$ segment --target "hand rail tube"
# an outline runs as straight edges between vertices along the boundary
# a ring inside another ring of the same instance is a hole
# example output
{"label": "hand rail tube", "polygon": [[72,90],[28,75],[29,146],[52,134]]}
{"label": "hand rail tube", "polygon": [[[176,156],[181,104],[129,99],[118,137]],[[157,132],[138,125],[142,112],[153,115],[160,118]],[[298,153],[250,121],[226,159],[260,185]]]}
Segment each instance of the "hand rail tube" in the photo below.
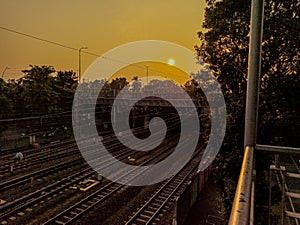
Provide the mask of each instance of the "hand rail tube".
{"label": "hand rail tube", "polygon": [[235,194],[235,196],[231,213],[229,223],[229,225],[232,225],[249,224],[250,218],[251,195],[252,178],[254,159],[254,147],[246,146],[241,170],[239,179]]}
{"label": "hand rail tube", "polygon": [[300,154],[300,148],[288,147],[276,146],[266,145],[256,144],[255,148],[257,152],[258,151],[268,152],[275,153],[296,154]]}

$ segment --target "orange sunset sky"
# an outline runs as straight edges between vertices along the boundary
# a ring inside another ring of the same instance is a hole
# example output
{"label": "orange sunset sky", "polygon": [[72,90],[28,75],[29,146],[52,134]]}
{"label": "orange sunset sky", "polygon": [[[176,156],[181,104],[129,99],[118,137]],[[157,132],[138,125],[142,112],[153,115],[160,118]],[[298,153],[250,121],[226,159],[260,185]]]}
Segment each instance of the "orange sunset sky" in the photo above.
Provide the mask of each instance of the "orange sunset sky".
{"label": "orange sunset sky", "polygon": [[[36,65],[52,65],[57,70],[72,70],[78,72],[78,49],[87,45],[89,52],[100,55],[111,49],[123,44],[134,41],[152,39],[173,42],[192,50],[199,41],[196,33],[201,30],[206,5],[204,0],[132,0],[48,0],[0,0],[1,11],[0,16],[0,72],[6,80],[10,78],[19,78],[22,74],[21,70],[29,68],[29,64]],[[76,50],[61,47],[4,30],[6,28],[71,47]],[[82,73],[97,57],[86,53],[82,53]]]}

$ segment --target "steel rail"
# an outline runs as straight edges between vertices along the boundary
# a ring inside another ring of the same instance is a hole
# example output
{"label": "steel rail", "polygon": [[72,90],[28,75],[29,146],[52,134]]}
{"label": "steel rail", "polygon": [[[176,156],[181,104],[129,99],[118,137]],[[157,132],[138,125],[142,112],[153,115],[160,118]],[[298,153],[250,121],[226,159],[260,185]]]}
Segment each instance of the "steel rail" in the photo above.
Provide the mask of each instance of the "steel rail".
{"label": "steel rail", "polygon": [[79,154],[79,153],[78,149],[74,148],[66,149],[59,151],[55,154],[52,155],[48,153],[43,154],[33,158],[32,160],[28,159],[20,161],[16,163],[11,163],[5,166],[2,167],[1,173],[2,175],[6,174],[10,172],[10,166],[11,164],[15,167],[13,169],[14,174],[18,171],[22,171],[23,169],[29,167],[27,166],[33,167],[42,163],[46,163],[58,159],[66,158],[74,155]]}
{"label": "steel rail", "polygon": [[0,183],[0,192],[2,192],[6,190],[11,189],[14,187],[19,186],[25,183],[30,181],[31,177],[35,178],[33,179],[39,178],[48,174],[53,173],[57,171],[59,171],[67,167],[74,165],[79,165],[77,164],[84,161],[82,157],[77,157],[79,158],[72,159],[53,166],[43,169],[39,171],[33,172],[17,178]]}
{"label": "steel rail", "polygon": [[[16,152],[21,152],[27,156],[26,158],[33,156],[42,152],[58,149],[62,146],[68,145],[75,144],[75,141],[73,140],[67,140],[69,141],[65,141],[53,144],[43,146],[38,149],[33,148],[27,149],[24,148],[25,151],[21,151],[20,149],[16,151],[8,153],[7,155],[4,155],[0,157],[0,161],[5,160],[9,160],[15,156]],[[2,161],[0,165],[3,165]]]}
{"label": "steel rail", "polygon": [[[158,216],[165,206],[176,199],[172,199],[176,193],[180,192],[189,181],[188,180],[192,173],[198,168],[199,162],[197,158],[203,152],[197,151],[193,156],[189,163],[182,168],[176,175],[174,175],[162,184],[159,188],[150,198],[144,205],[140,207],[128,221],[126,221],[126,225],[135,224],[139,222],[139,219],[144,224],[151,224],[154,220],[158,220]],[[159,199],[164,201],[161,201],[159,207],[155,207],[155,205],[150,205]],[[190,162],[194,162],[195,163],[191,166]],[[150,207],[153,209],[151,210],[148,208]],[[202,149],[203,146],[199,148]]]}
{"label": "steel rail", "polygon": [[[52,196],[57,193],[77,183],[81,180],[87,179],[87,177],[91,177],[96,172],[90,168],[87,168],[83,170],[67,177],[59,181],[49,185],[39,190],[22,197],[0,207],[0,211],[5,212],[0,214],[0,219],[7,217],[21,210],[37,203],[47,198]],[[123,156],[124,160],[129,155],[127,150],[119,153],[118,156]],[[111,161],[108,160],[103,162],[102,168],[111,165]]]}
{"label": "steel rail", "polygon": [[[17,186],[25,183],[28,182],[31,177],[36,178],[43,176],[52,172],[54,172],[64,168],[65,167],[73,165],[76,165],[76,163],[80,162],[76,160],[82,160],[83,162],[83,158],[79,156],[74,159],[66,161],[56,165],[37,171],[27,174],[17,178],[5,181],[0,183],[0,192],[2,192],[8,189],[10,189]],[[120,146],[121,144],[117,142],[117,144],[111,144],[107,147],[112,148],[116,148],[116,146]],[[111,141],[107,142],[110,143],[110,142]],[[56,157],[55,154],[54,157]],[[75,162],[71,162],[74,161],[76,161]]]}
{"label": "steel rail", "polygon": [[[98,205],[109,197],[123,188],[127,185],[122,185],[114,182],[110,182],[100,189],[65,210],[54,217],[45,222],[44,225],[51,224],[69,224],[77,220],[81,216],[86,213],[90,210],[96,205]],[[160,153],[147,160],[143,162],[140,166],[145,165],[150,162],[154,162],[161,160],[165,157],[171,152],[165,151],[165,147]],[[129,171],[120,178],[121,179],[129,176],[129,180],[134,179],[142,173],[140,167],[137,167]],[[136,170],[140,171],[137,174],[133,173]],[[130,175],[134,175],[131,178]],[[64,222],[64,220],[68,220]]]}

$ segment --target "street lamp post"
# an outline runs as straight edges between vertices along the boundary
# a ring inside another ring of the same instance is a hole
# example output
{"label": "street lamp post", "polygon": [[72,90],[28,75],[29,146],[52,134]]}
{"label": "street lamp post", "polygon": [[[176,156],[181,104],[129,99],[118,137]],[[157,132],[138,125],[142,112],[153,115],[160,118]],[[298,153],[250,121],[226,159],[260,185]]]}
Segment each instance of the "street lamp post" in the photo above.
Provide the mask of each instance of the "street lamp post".
{"label": "street lamp post", "polygon": [[79,63],[78,68],[79,66],[78,71],[78,82],[80,82],[81,76],[81,51],[84,49],[88,49],[88,47],[83,47],[79,48],[78,52],[79,50]]}

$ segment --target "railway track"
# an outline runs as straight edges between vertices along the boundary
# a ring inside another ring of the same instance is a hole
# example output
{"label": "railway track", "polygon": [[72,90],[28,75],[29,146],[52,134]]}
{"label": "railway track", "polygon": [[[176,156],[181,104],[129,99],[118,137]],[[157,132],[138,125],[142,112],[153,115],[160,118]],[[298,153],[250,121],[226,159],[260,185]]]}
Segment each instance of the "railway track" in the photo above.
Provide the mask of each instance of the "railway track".
{"label": "railway track", "polygon": [[[97,204],[98,206],[113,195],[121,191],[125,191],[128,186],[112,182],[109,182],[108,184],[93,193],[67,209],[45,222],[44,224],[70,224],[74,222],[94,208]],[[161,152],[156,154],[156,155],[149,159],[144,161],[141,165],[145,165],[148,163],[155,163],[165,158],[170,152],[165,150],[170,149],[166,145],[165,148],[162,148]],[[143,171],[138,167],[124,174],[120,179],[125,179],[129,182],[130,180],[134,179],[139,176],[147,170]]]}
{"label": "railway track", "polygon": [[[25,183],[29,183],[31,178],[38,179],[36,178],[44,177],[48,175],[62,170],[66,168],[69,168],[80,163],[84,163],[86,165],[85,161],[84,160],[81,155],[76,156],[78,157],[72,159],[44,169],[30,173],[24,175],[10,180],[4,181],[0,183],[0,193],[2,193],[6,190],[8,190],[19,186],[24,184]],[[112,147],[114,148],[117,146],[114,144],[112,144]],[[79,153],[78,149],[77,152]],[[56,157],[55,154],[54,157]]]}
{"label": "railway track", "polygon": [[128,220],[123,222],[127,225],[140,224],[160,224],[160,219],[167,211],[167,210],[171,208],[171,205],[184,189],[186,187],[194,173],[197,171],[199,163],[199,157],[201,153],[199,150],[193,157],[191,161],[175,175],[166,181],[162,183],[162,184],[158,189],[143,205],[138,208]]}
{"label": "railway track", "polygon": [[22,185],[25,183],[30,183],[31,178],[35,179],[47,176],[48,175],[62,170],[66,168],[66,167],[70,167],[74,165],[78,165],[80,163],[85,163],[85,162],[82,157],[77,157],[77,158],[69,160],[53,166],[34,172],[9,180],[0,183],[0,193],[2,193],[7,190],[9,190]]}
{"label": "railway track", "polygon": [[9,160],[13,158],[17,152],[21,152],[27,155],[30,155],[37,152],[38,151],[42,151],[50,149],[54,149],[59,147],[62,145],[70,144],[71,143],[75,143],[75,140],[73,139],[70,139],[56,143],[50,144],[45,145],[38,149],[38,150],[34,148],[24,147],[16,149],[13,149],[1,150],[0,158],[0,162],[2,161]]}
{"label": "railway track", "polygon": [[[40,154],[46,154],[45,152],[52,152],[58,151],[68,146],[76,146],[76,142],[74,138],[70,139],[69,139],[62,141],[45,145],[37,149],[34,148],[24,147],[16,149],[11,149],[1,150],[0,153],[0,166],[14,162],[13,158],[17,152],[22,152],[24,156],[24,160],[33,158]],[[105,134],[104,138],[106,137],[110,137],[110,134]],[[91,137],[87,137],[84,139],[88,139]],[[80,140],[78,141],[82,141],[84,140]]]}
{"label": "railway track", "polygon": [[[81,181],[91,178],[95,175],[95,171],[90,168],[86,168],[81,171],[71,175],[59,181],[45,187],[39,190],[22,197],[16,200],[5,205],[0,207],[1,211],[0,218],[1,222],[8,221],[10,217],[15,218],[18,214],[23,213],[27,211],[31,211],[33,206],[36,206],[41,203],[44,203],[45,199],[51,199],[62,193],[67,189],[69,189],[72,185],[76,185]],[[119,153],[119,157],[127,158],[129,154],[128,155],[128,151],[124,151]],[[111,161],[107,160],[106,161],[102,160],[103,166],[101,167],[105,167],[111,164]]]}
{"label": "railway track", "polygon": [[[59,182],[57,182],[27,195],[17,199],[1,207],[0,208],[4,213],[0,213],[0,217],[5,224],[11,217],[15,220],[18,214],[22,214],[27,211],[31,211],[33,209],[29,208],[33,205],[37,205],[39,202],[43,202],[46,199],[51,199],[55,194],[55,196],[59,193],[61,193],[72,185],[84,180],[92,177],[95,173],[92,169],[87,168],[82,171],[75,174],[71,175],[64,179]],[[45,176],[45,172],[48,173],[52,173],[62,169],[69,164],[66,162],[56,166],[46,169],[46,171],[38,171],[36,175],[36,173],[28,174],[22,177],[3,183],[0,187],[2,191],[16,187],[20,185],[24,182],[29,182],[31,177],[37,178]],[[127,159],[132,154],[127,148],[122,150],[118,150],[118,152],[115,156],[122,160]],[[105,161],[105,155],[101,162],[103,167],[110,165],[112,163],[108,160]],[[71,162],[76,164],[78,163],[77,159],[74,163],[73,159]],[[115,147],[116,145],[112,143],[112,147]]]}
{"label": "railway track", "polygon": [[27,146],[28,147],[22,147],[14,149],[1,149],[0,154],[0,160],[6,158],[8,156],[14,157],[13,156],[14,154],[21,151],[22,152],[26,152],[32,150],[32,149]]}
{"label": "railway track", "polygon": [[34,154],[23,160],[13,160],[8,162],[1,166],[0,167],[1,172],[0,175],[4,175],[10,173],[10,166],[13,165],[13,171],[15,175],[18,171],[23,171],[23,169],[40,165],[43,163],[47,163],[58,159],[62,159],[66,157],[69,157],[74,155],[79,154],[79,152],[75,144],[71,145],[67,146],[56,149],[53,151],[50,150],[41,152]]}
{"label": "railway track", "polygon": [[[83,171],[72,174],[58,182],[48,185],[37,191],[30,193],[0,207],[1,211],[0,216],[0,222],[4,224],[8,221],[12,222],[11,218],[15,218],[27,212],[31,212],[34,208],[47,199],[52,199],[68,188],[72,185],[82,180],[87,179],[91,176],[96,173],[89,168],[83,168]],[[17,178],[0,183],[0,193],[6,193],[4,192],[23,185],[26,183],[30,183],[31,178],[37,179],[38,178],[43,178],[54,173],[64,170],[67,167],[71,167],[79,164],[80,163],[84,163],[82,156],[77,158],[34,172],[33,172]],[[110,141],[110,134],[107,140],[104,136],[103,140],[111,149],[110,153],[114,153],[114,157],[118,158],[118,160],[126,160],[129,155],[132,156],[132,151],[124,149],[120,151],[120,142]],[[118,191],[116,185],[114,188],[115,183],[111,183],[111,186],[106,186],[101,188],[102,192],[104,195],[100,202],[103,202],[107,198],[117,192],[125,186],[118,185]],[[59,143],[50,151],[53,156],[49,156],[49,160],[44,162],[50,162],[57,158],[66,154],[66,149],[60,145],[63,143]],[[40,153],[40,156],[32,154],[32,161],[41,159],[38,157],[47,157],[45,153]],[[93,208],[94,205],[85,210],[84,210],[74,218],[71,218],[75,220]],[[133,170],[128,178],[129,179],[134,179],[135,174]],[[144,163],[150,163],[153,158],[145,161]],[[72,145],[76,142],[70,141],[69,145]],[[164,157],[164,153],[157,156]],[[76,151],[70,146],[70,147],[71,151]],[[45,146],[43,151],[48,151]],[[86,205],[92,203],[85,202]],[[75,215],[71,209],[71,214]],[[47,149],[51,149],[49,145]],[[141,174],[139,170],[137,174]]]}
{"label": "railway track", "polygon": [[[73,157],[74,160],[80,158],[81,156],[76,144],[74,141],[70,141],[67,146],[60,146],[65,144],[65,142],[54,146],[58,147],[54,149],[50,148],[46,148],[41,152],[37,152],[30,156],[28,156],[26,160],[16,161],[13,163],[9,163],[9,162],[4,165],[3,164],[0,166],[1,172],[1,176],[5,175],[10,173],[10,165],[14,165],[13,171],[15,175],[18,171],[23,171],[23,169],[40,165],[59,159],[64,159],[66,164],[65,167],[75,165],[74,163],[68,164],[70,160],[67,158]],[[27,180],[32,177],[35,178],[49,174],[53,171],[54,172],[58,171],[52,168],[59,166],[57,165],[54,166],[50,167],[34,172],[6,181],[2,176],[2,181],[0,185],[0,191],[9,189],[10,188],[15,187],[20,184],[25,183],[21,180]],[[118,147],[119,143],[110,143],[110,141],[106,141],[110,146],[110,148],[114,149]],[[59,163],[59,165],[62,165],[61,169],[64,163]],[[14,182],[16,184],[10,184]],[[76,153],[78,155],[76,158]],[[5,188],[6,184],[8,186]],[[49,170],[49,173],[46,171]]]}

